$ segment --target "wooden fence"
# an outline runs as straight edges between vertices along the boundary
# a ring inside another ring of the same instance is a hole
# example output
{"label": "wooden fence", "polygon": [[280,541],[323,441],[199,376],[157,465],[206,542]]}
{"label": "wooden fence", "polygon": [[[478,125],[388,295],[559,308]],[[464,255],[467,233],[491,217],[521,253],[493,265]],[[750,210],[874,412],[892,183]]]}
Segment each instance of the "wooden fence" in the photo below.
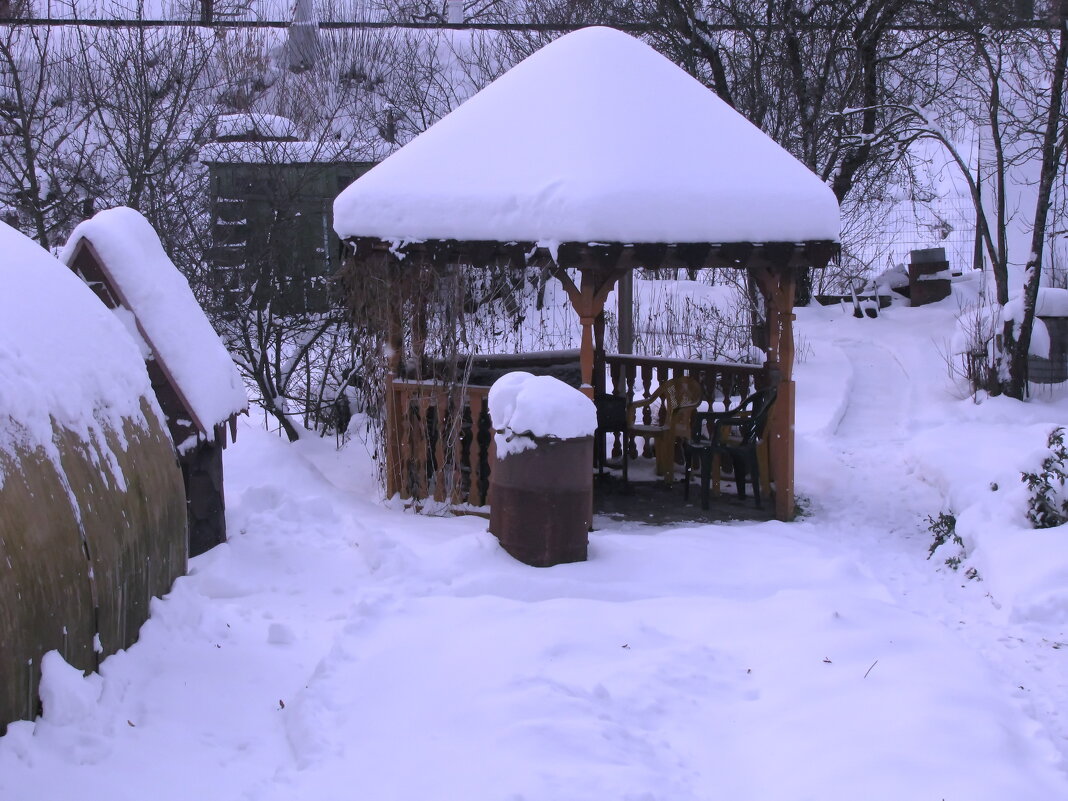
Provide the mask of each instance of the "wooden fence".
{"label": "wooden fence", "polygon": [[756,389],[764,388],[767,382],[767,372],[764,366],[704,361],[687,360],[622,354],[608,354],[605,359],[612,385],[609,391],[613,394],[626,396],[630,399],[651,394],[658,384],[677,376],[685,375],[697,379],[702,387],[707,400],[717,400],[743,397]]}

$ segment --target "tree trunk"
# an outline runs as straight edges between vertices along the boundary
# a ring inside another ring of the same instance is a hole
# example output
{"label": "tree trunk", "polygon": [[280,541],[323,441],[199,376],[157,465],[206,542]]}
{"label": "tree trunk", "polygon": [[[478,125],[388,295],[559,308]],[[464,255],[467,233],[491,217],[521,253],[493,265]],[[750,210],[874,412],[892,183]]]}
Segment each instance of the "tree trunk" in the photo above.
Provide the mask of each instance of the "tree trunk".
{"label": "tree trunk", "polygon": [[1068,58],[1068,22],[1062,19],[1059,24],[1059,43],[1051,75],[1050,90],[1050,102],[1047,112],[1041,155],[1041,167],[1032,234],[1032,241],[1025,272],[1026,278],[1023,301],[1024,310],[1018,338],[1013,341],[1009,356],[1009,373],[1004,392],[1010,396],[1022,400],[1027,390],[1029,353],[1037,302],[1050,201],[1060,159],[1064,152],[1068,128],[1062,134],[1062,119],[1063,97],[1067,87],[1065,81]]}

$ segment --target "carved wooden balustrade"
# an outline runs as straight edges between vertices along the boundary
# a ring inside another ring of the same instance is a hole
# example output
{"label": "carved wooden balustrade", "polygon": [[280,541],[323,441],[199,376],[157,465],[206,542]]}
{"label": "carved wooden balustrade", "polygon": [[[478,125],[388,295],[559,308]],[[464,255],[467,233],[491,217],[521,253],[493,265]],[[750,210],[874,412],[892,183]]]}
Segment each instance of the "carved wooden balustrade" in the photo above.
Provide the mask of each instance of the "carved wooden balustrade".
{"label": "carved wooden balustrade", "polygon": [[[709,402],[722,402],[729,406],[731,401],[738,401],[757,389],[765,388],[771,380],[766,366],[618,354],[609,354],[604,357],[611,385],[604,390],[613,395],[626,398],[628,402],[651,395],[658,385],[677,376],[691,376],[701,384],[705,400]],[[621,432],[607,432],[613,435],[612,458],[621,457]],[[645,406],[642,410],[643,419],[637,422],[650,425],[655,410]],[[651,456],[652,441],[645,440],[643,450],[643,456]],[[604,442],[597,444],[604,450]]]}
{"label": "carved wooden balustrade", "polygon": [[440,382],[393,379],[387,387],[386,451],[387,457],[387,495],[400,494],[401,498],[420,501],[429,499],[455,507],[483,507],[489,504],[489,475],[495,452],[487,401],[489,386],[449,386]]}
{"label": "carved wooden balustrade", "polygon": [[[393,378],[387,387],[386,454],[387,494],[418,502],[432,500],[460,511],[490,506],[490,475],[495,459],[492,425],[488,409],[488,386],[451,386],[438,381],[421,381]],[[768,370],[761,366],[624,355],[605,356],[607,392],[630,400],[649,395],[658,384],[677,375],[691,375],[701,383],[706,399],[714,401],[737,400],[769,382]],[[615,457],[621,456],[621,437],[616,432],[612,448]],[[646,409],[644,422],[649,423],[655,410]],[[604,453],[604,432],[598,445]]]}

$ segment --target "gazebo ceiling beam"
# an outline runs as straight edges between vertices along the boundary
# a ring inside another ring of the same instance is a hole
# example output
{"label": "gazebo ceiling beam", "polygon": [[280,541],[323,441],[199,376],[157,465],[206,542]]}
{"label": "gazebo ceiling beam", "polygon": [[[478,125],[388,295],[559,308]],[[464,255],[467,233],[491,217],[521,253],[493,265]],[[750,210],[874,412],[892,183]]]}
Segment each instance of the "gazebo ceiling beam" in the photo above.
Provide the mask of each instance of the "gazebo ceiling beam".
{"label": "gazebo ceiling beam", "polygon": [[664,243],[640,243],[632,246],[635,262],[648,269],[659,269],[665,265],[665,261],[674,253],[671,245]]}
{"label": "gazebo ceiling beam", "polygon": [[354,260],[360,262],[372,253],[388,252],[401,262],[409,258],[418,264],[425,260],[437,265],[461,263],[484,267],[492,263],[517,265],[551,261],[563,268],[590,271],[612,270],[625,264],[626,268],[733,268],[744,269],[770,267],[777,269],[823,268],[838,256],[840,245],[832,241],[785,242],[675,243],[592,243],[566,242],[553,248],[533,242],[516,242],[441,240],[397,243],[370,237],[357,237],[347,240]]}

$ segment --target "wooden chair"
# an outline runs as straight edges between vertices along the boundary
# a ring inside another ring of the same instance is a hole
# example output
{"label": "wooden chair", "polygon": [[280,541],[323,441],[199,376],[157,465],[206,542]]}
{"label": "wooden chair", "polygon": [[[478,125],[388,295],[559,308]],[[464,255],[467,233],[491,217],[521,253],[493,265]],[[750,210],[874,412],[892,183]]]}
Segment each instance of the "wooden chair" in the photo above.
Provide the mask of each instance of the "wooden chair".
{"label": "wooden chair", "polygon": [[[623,446],[623,474],[624,484],[628,481],[629,453],[633,437],[638,436],[653,440],[658,475],[662,475],[669,484],[673,481],[676,443],[689,438],[691,430],[691,415],[702,400],[702,388],[697,380],[688,376],[677,376],[660,384],[652,395],[647,398],[629,404],[627,410],[627,426]],[[656,402],[660,403],[659,420],[646,423],[637,421],[637,414],[640,409],[651,407]]]}
{"label": "wooden chair", "polygon": [[684,442],[686,472],[684,497],[688,499],[690,473],[695,455],[700,459],[701,503],[703,509],[708,509],[710,484],[714,478],[718,495],[720,458],[727,455],[731,458],[739,497],[745,499],[747,475],[752,486],[756,505],[761,507],[761,488],[767,493],[769,489],[766,464],[761,471],[761,461],[767,462],[767,450],[765,436],[769,414],[776,396],[776,389],[770,388],[752,393],[736,407],[719,412],[699,412],[693,415],[691,436]]}

